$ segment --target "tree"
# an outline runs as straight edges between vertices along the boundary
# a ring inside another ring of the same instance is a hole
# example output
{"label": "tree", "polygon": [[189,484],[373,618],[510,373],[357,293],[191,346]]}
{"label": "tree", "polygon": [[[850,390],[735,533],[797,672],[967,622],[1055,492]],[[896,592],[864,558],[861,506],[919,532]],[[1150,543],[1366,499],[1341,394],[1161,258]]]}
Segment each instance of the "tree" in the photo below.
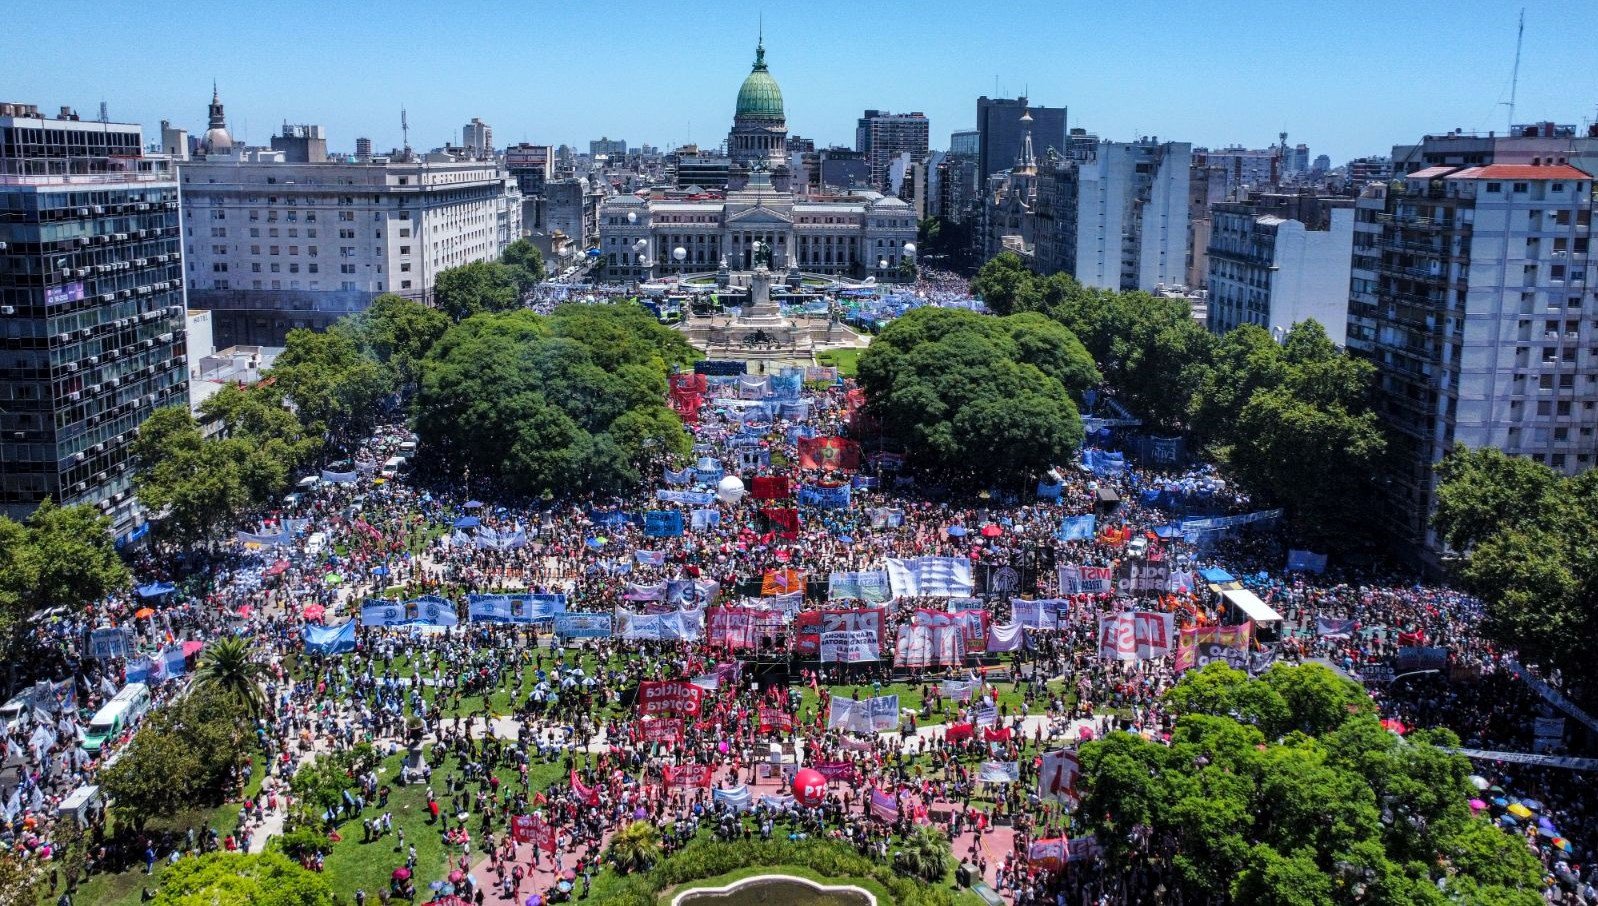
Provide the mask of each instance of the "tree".
{"label": "tree", "polygon": [[[1402,740],[1381,728],[1361,687],[1318,665],[1273,667],[1264,678],[1251,679],[1218,663],[1187,673],[1165,699],[1176,719],[1168,746],[1118,732],[1081,746],[1080,817],[1106,847],[1111,866],[1126,870],[1169,853],[1179,901],[1291,904],[1354,904],[1535,903],[1540,867],[1524,846],[1466,808],[1469,762],[1451,750],[1459,741],[1448,731],[1419,731]],[[1279,736],[1261,733],[1281,714]]]}
{"label": "tree", "polygon": [[29,904],[37,901],[41,879],[37,862],[21,860],[10,848],[0,851],[0,903],[15,904]]}
{"label": "tree", "polygon": [[661,859],[660,830],[652,823],[645,821],[632,821],[613,836],[609,845],[606,856],[619,873],[626,874],[636,871],[646,871]]}
{"label": "tree", "polygon": [[522,238],[510,243],[501,254],[501,262],[512,269],[520,292],[525,293],[530,291],[546,278],[546,267],[541,251],[528,239]]}
{"label": "tree", "polygon": [[999,254],[984,264],[970,284],[972,294],[982,300],[989,310],[998,315],[1009,315],[1019,312],[1040,310],[1042,306],[1042,295],[1037,289],[1035,276],[1017,253],[1005,251]]}
{"label": "tree", "polygon": [[946,875],[950,853],[950,844],[948,838],[940,829],[930,826],[917,827],[894,855],[894,865],[896,869],[928,883],[940,883]]}
{"label": "tree", "polygon": [[373,432],[382,415],[384,399],[394,391],[394,374],[382,364],[362,353],[348,334],[340,331],[317,332],[308,330],[292,330],[270,373],[297,409],[300,420],[311,435],[324,437],[337,451],[350,451]]}
{"label": "tree", "polygon": [[341,319],[332,330],[345,332],[362,352],[390,368],[402,392],[411,393],[419,379],[420,363],[427,353],[449,327],[450,319],[441,311],[395,294],[384,294],[377,297],[365,311]]}
{"label": "tree", "polygon": [[911,450],[912,463],[944,480],[968,486],[990,481],[1022,481],[1070,457],[1083,439],[1080,417],[1072,398],[1096,380],[1097,373],[1083,348],[1068,331],[1035,316],[991,318],[964,311],[928,308],[913,311],[889,325],[859,360],[859,373],[871,413],[880,419],[886,434]]}
{"label": "tree", "polygon": [[416,405],[416,425],[421,438],[421,463],[445,474],[495,476],[509,491],[534,493],[627,485],[639,480],[641,466],[650,456],[686,452],[687,440],[678,417],[665,408],[667,365],[693,356],[677,332],[662,327],[635,305],[563,307],[547,319],[526,311],[473,317],[453,327],[440,339],[424,363]]}
{"label": "tree", "polygon": [[217,804],[236,787],[239,756],[249,736],[240,711],[228,700],[198,689],[184,699],[151,712],[115,762],[103,768],[98,778],[120,818],[140,829],[152,818],[169,816],[198,805]]}
{"label": "tree", "polygon": [[[1587,669],[1586,641],[1598,631],[1598,476],[1589,471],[1574,477],[1563,477],[1546,466],[1493,451],[1455,449],[1440,464],[1435,523],[1448,544],[1467,553],[1458,571],[1464,585],[1486,602],[1485,632],[1495,641],[1517,651],[1523,661],[1576,677]],[[1598,701],[1598,689],[1588,684],[1571,690],[1586,701]]]}
{"label": "tree", "polygon": [[133,450],[140,467],[134,479],[140,502],[154,514],[160,536],[184,544],[197,544],[213,536],[220,529],[234,522],[253,499],[235,455],[242,451],[214,440],[206,440],[186,407],[169,407],[157,410],[142,424]]}
{"label": "tree", "polygon": [[280,854],[212,853],[192,859],[181,860],[166,871],[153,902],[157,906],[333,906],[335,901],[331,888],[322,876],[301,867]]}
{"label": "tree", "polygon": [[132,577],[115,550],[110,520],[90,505],[58,506],[47,497],[26,520],[27,540],[26,556],[33,561],[21,571],[34,585],[23,597],[34,610],[74,606],[101,599],[112,592],[128,588]]}
{"label": "tree", "polygon": [[434,301],[437,308],[455,321],[460,321],[478,313],[506,311],[520,307],[519,271],[505,264],[479,261],[440,271],[434,280]]}
{"label": "tree", "polygon": [[261,683],[265,672],[264,665],[254,659],[250,645],[241,636],[227,636],[213,641],[202,650],[193,681],[194,688],[210,691],[226,699],[252,719],[259,716],[265,708],[264,693]]}

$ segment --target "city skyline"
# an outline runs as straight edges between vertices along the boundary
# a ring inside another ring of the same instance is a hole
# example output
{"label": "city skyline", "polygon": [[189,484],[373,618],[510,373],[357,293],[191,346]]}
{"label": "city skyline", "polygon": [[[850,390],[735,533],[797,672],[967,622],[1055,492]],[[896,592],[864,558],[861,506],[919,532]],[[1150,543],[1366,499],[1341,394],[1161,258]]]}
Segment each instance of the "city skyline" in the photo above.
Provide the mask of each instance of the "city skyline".
{"label": "city skyline", "polygon": [[[498,147],[522,141],[578,147],[603,136],[668,148],[689,141],[716,146],[731,120],[733,88],[748,70],[762,19],[769,65],[784,89],[790,132],[827,144],[852,145],[854,122],[865,108],[928,114],[933,148],[947,147],[949,132],[974,126],[976,98],[1027,96],[1038,103],[1069,108],[1069,124],[1120,142],[1148,135],[1205,146],[1267,147],[1281,133],[1340,164],[1431,132],[1504,130],[1515,47],[1516,3],[1482,1],[1420,6],[1405,19],[1427,23],[1429,46],[1469,47],[1469,53],[1418,54],[1407,29],[1345,27],[1364,20],[1356,5],[1318,32],[1301,14],[1262,3],[1230,3],[1226,19],[1161,21],[1160,32],[1144,31],[1155,5],[1109,10],[1072,5],[1027,28],[1028,7],[1005,5],[974,11],[951,3],[882,6],[873,18],[881,28],[848,27],[847,6],[821,2],[801,13],[743,5],[689,27],[661,8],[624,4],[601,24],[570,9],[511,9],[493,16],[467,7],[442,20],[429,7],[404,3],[385,6],[386,17],[357,17],[294,1],[252,11],[171,2],[112,8],[86,4],[14,15],[13,33],[31,46],[48,47],[68,34],[114,36],[119,45],[162,46],[170,64],[129,70],[118,54],[43,54],[10,80],[8,100],[35,103],[48,112],[64,104],[93,119],[103,99],[113,121],[141,123],[150,142],[163,118],[199,134],[212,79],[218,82],[234,136],[263,145],[283,122],[323,124],[332,149],[352,152],[356,137],[369,137],[379,151],[401,145],[400,109],[407,109],[413,148],[459,143],[461,126],[475,116],[492,125]],[[1568,75],[1598,70],[1598,51],[1567,39],[1598,26],[1598,7],[1528,12],[1515,121],[1585,122],[1594,114],[1592,86]],[[479,43],[482,36],[526,35],[515,48]],[[1131,77],[1112,76],[1132,51],[1142,55]],[[1302,47],[1295,55],[1258,53],[1260,47]],[[978,61],[963,71],[938,64],[951,59]],[[403,51],[414,34],[426,34],[428,45]]]}

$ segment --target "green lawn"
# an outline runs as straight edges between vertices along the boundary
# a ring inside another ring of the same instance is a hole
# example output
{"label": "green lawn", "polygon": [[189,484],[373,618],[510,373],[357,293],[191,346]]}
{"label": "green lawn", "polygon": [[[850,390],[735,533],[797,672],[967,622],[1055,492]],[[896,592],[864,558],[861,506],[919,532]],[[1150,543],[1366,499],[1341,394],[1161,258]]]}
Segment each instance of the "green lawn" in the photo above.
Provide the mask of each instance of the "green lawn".
{"label": "green lawn", "polygon": [[859,356],[865,350],[858,348],[850,347],[824,351],[817,354],[816,358],[819,365],[837,367],[841,376],[853,378],[857,376],[857,364]]}

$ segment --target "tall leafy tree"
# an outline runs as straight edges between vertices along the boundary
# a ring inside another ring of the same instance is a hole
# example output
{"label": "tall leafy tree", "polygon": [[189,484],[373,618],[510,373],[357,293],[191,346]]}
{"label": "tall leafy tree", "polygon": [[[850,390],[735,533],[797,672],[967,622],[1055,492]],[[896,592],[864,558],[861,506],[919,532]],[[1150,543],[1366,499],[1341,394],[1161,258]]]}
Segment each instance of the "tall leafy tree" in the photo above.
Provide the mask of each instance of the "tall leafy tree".
{"label": "tall leafy tree", "polygon": [[227,636],[210,642],[201,653],[192,684],[197,689],[203,689],[223,698],[250,718],[258,717],[265,709],[265,696],[262,684],[265,674],[265,666],[256,660],[249,644],[243,637]]}
{"label": "tall leafy tree", "polygon": [[384,294],[377,297],[366,310],[340,320],[332,329],[347,333],[358,348],[392,370],[401,389],[408,392],[413,389],[419,378],[420,363],[427,353],[449,327],[449,318],[442,311],[394,294]]}
{"label": "tall leafy tree", "polygon": [[166,871],[153,901],[156,906],[334,906],[336,901],[330,886],[323,876],[303,868],[281,854],[212,853],[192,859],[184,859]]}
{"label": "tall leafy tree", "polygon": [[[24,555],[29,561],[18,575],[32,583],[30,587],[18,590],[22,599],[33,609],[80,605],[128,588],[132,576],[115,550],[110,519],[89,505],[57,506],[47,498],[26,521],[26,545]],[[14,578],[0,582],[16,582]]]}
{"label": "tall leafy tree", "polygon": [[394,390],[393,373],[381,363],[363,354],[348,334],[340,331],[317,332],[306,330],[294,330],[289,333],[283,350],[270,373],[296,408],[302,422],[313,436],[321,434],[335,450],[349,452],[374,430],[382,416],[385,400]]}
{"label": "tall leafy tree", "polygon": [[479,313],[505,311],[520,307],[520,291],[518,279],[522,274],[516,268],[496,262],[474,262],[438,272],[434,285],[434,301],[438,309],[454,320],[459,321]]}
{"label": "tall leafy tree", "polygon": [[515,277],[519,290],[524,293],[530,291],[546,278],[546,267],[541,251],[528,239],[522,238],[510,243],[501,254],[501,262],[514,270]]}

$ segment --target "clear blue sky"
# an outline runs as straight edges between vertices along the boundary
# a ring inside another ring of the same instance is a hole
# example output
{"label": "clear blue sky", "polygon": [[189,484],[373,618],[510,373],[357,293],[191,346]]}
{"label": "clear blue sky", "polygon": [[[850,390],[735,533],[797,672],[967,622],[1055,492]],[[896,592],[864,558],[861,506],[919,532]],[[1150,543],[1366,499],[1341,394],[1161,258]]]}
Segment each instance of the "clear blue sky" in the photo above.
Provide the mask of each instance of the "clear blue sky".
{"label": "clear blue sky", "polygon": [[[946,147],[951,130],[973,126],[976,96],[1028,92],[1036,103],[1068,106],[1070,124],[1121,141],[1148,134],[1202,145],[1267,145],[1282,130],[1338,163],[1434,132],[1505,127],[1519,3],[1482,0],[1413,3],[1194,0],[1012,3],[805,0],[766,4],[717,2],[481,3],[270,0],[266,3],[70,1],[8,5],[4,98],[50,109],[66,103],[91,117],[104,99],[114,120],[143,122],[149,138],[161,119],[202,132],[213,77],[218,81],[234,134],[263,145],[282,121],[321,123],[334,150],[352,150],[355,136],[370,136],[380,151],[400,144],[399,108],[408,107],[413,147],[460,141],[460,125],[477,115],[494,126],[496,142],[585,143],[602,135],[669,146],[690,138],[711,145],[726,137],[737,89],[752,60],[758,16],[763,12],[769,65],[784,90],[790,132],[827,142],[852,143],[854,120],[865,107],[924,112],[931,118],[934,147]],[[1516,119],[1582,123],[1594,116],[1598,90],[1598,2],[1529,3]]]}

